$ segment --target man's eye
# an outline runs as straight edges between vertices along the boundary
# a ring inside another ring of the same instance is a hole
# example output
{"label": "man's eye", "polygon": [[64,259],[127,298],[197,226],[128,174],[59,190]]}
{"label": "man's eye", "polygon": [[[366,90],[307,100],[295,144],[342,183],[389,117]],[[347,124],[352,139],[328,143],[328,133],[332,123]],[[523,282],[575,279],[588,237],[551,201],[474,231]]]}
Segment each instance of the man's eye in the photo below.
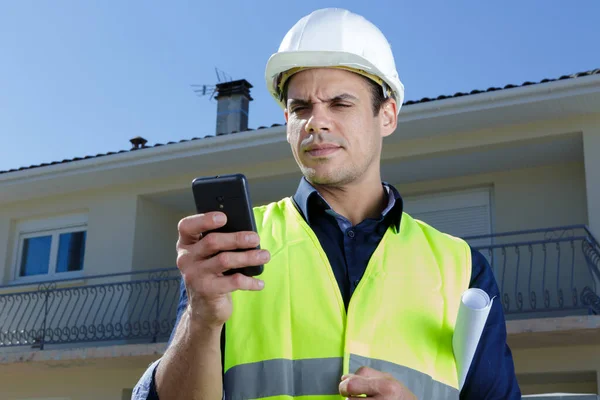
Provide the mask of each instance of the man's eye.
{"label": "man's eye", "polygon": [[294,107],[292,110],[292,112],[296,113],[307,109],[307,107],[305,106],[297,106],[299,107]]}
{"label": "man's eye", "polygon": [[339,108],[347,108],[352,106],[350,104],[340,103],[334,103],[333,106]]}

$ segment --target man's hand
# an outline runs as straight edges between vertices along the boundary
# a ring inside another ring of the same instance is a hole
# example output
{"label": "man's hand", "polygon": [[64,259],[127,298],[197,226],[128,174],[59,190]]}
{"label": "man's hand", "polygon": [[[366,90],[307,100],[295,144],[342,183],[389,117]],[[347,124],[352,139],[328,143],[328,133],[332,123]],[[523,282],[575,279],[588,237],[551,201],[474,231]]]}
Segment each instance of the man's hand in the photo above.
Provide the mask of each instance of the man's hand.
{"label": "man's hand", "polygon": [[177,244],[177,265],[182,275],[186,287],[188,298],[188,309],[191,320],[200,322],[203,328],[216,328],[220,331],[221,327],[229,318],[232,312],[231,292],[238,290],[247,290],[258,291],[262,289],[263,281],[237,273],[230,275],[223,275],[227,270],[263,264],[269,261],[270,257],[268,250],[256,250],[255,248],[259,243],[259,236],[253,232],[219,233],[215,232],[206,233],[226,225],[226,215],[220,212],[209,213],[190,216],[181,220],[178,225],[179,237]]}
{"label": "man's hand", "polygon": [[347,397],[363,397],[384,400],[417,400],[416,396],[389,374],[380,372],[368,367],[361,367],[353,374],[344,375],[339,386],[340,395]]}

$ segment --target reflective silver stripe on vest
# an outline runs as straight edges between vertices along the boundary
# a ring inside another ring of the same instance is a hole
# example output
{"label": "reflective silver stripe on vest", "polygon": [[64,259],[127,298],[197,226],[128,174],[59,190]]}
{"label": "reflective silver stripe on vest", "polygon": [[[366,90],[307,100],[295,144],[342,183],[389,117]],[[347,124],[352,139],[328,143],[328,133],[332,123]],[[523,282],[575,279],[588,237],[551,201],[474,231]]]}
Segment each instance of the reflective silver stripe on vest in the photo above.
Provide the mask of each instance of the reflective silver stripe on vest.
{"label": "reflective silver stripe on vest", "polygon": [[[253,363],[238,365],[227,370],[224,377],[224,392],[226,400],[254,399],[282,395],[295,396],[318,395],[332,395],[339,394],[339,385],[342,374],[343,358],[319,358],[315,359],[291,360],[287,359],[276,359]],[[368,358],[356,355],[351,355],[349,368],[352,373],[362,366],[367,366],[382,372],[389,373],[402,383],[419,399],[451,400],[460,398],[458,390],[435,380],[429,375],[410,368],[385,361]]]}
{"label": "reflective silver stripe on vest", "polygon": [[386,361],[368,358],[356,355],[351,355],[349,367],[350,372],[355,372],[360,366],[366,366],[382,372],[390,374],[397,380],[407,387],[418,399],[459,399],[459,390],[438,381],[435,381],[431,376],[413,369]]}
{"label": "reflective silver stripe on vest", "polygon": [[281,395],[295,396],[314,395],[332,395],[339,394],[338,388],[343,368],[343,360],[340,356],[333,358],[324,358],[293,360],[283,359],[276,359],[253,363],[237,365],[227,370],[224,377],[224,385],[225,399],[230,400],[253,399]]}

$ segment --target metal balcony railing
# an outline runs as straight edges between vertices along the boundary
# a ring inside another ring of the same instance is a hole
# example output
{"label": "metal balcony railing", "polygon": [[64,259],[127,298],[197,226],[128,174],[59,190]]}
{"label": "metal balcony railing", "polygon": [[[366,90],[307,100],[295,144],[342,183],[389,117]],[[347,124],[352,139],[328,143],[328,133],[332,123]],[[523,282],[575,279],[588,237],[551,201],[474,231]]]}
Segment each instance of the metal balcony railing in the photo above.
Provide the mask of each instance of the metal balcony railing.
{"label": "metal balcony railing", "polygon": [[[29,346],[42,349],[46,346],[59,344],[102,341],[116,341],[120,343],[154,342],[167,340],[174,326],[179,295],[180,274],[176,267],[149,271],[132,272],[70,279],[40,283],[32,288],[30,284],[0,286],[0,347],[21,346]],[[24,285],[31,288],[26,291],[22,291]]]}
{"label": "metal balcony railing", "polygon": [[[138,343],[167,341],[174,326],[179,295],[180,275],[176,267],[157,270],[133,272],[71,279],[41,283],[37,285],[27,284],[0,286],[0,347],[27,346],[40,349],[73,343],[94,342]],[[489,259],[499,285],[501,300],[508,318],[521,318],[593,313],[600,314],[600,299],[597,292],[600,281],[600,246],[585,226],[566,227],[505,233],[464,238]]]}
{"label": "metal balcony railing", "polygon": [[591,313],[600,314],[600,299],[598,295],[600,288],[600,245],[585,225],[570,226],[544,229],[509,232],[489,235],[465,237],[472,247],[478,249],[489,261],[499,286],[502,302],[507,318],[526,318],[535,314],[539,317]]}

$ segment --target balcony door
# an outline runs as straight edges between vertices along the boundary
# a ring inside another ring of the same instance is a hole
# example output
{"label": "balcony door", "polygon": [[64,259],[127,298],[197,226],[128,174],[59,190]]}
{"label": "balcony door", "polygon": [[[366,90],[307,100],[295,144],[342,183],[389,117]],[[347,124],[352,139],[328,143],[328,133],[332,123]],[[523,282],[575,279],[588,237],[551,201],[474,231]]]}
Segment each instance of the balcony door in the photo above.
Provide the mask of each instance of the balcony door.
{"label": "balcony door", "polygon": [[[492,233],[491,196],[491,188],[479,188],[466,190],[436,193],[404,197],[404,210],[414,218],[421,220],[441,231],[459,237],[464,237],[480,235],[488,235]],[[491,238],[468,240],[472,246],[483,246],[491,244]]]}

